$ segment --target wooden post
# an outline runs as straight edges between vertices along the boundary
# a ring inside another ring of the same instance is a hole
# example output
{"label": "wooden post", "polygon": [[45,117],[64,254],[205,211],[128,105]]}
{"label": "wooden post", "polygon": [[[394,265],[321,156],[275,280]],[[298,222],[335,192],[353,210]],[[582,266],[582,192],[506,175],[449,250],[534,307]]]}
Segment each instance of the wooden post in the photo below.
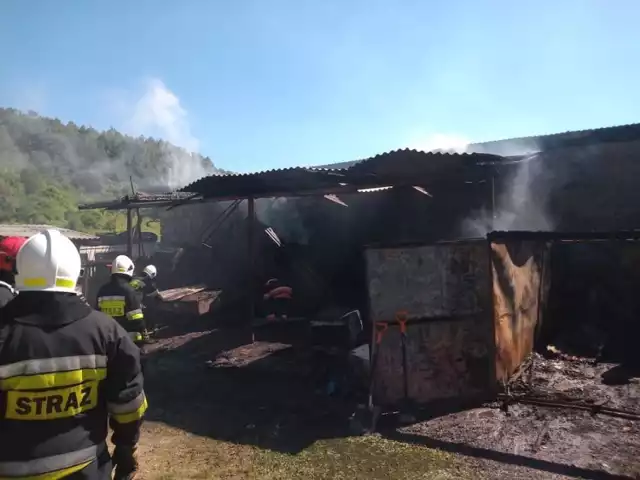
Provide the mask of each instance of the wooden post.
{"label": "wooden post", "polygon": [[131,259],[133,256],[133,245],[132,222],[132,209],[128,207],[127,210],[127,254]]}
{"label": "wooden post", "polygon": [[85,298],[88,301],[90,278],[93,274],[93,269],[92,262],[87,261],[84,266],[84,277],[82,280],[83,285],[82,288],[83,294]]}
{"label": "wooden post", "polygon": [[138,248],[138,257],[141,257],[143,253],[142,248],[143,250],[142,243],[143,239],[142,238],[142,218],[140,214],[140,209],[137,209],[137,226]]}
{"label": "wooden post", "polygon": [[495,167],[492,167],[491,176],[491,219],[492,217],[491,226],[491,230],[494,231],[496,226],[496,203],[495,180]]}
{"label": "wooden post", "polygon": [[[248,223],[248,295],[249,293],[248,312],[250,324],[251,326],[255,319],[255,301],[256,297],[255,284],[255,221],[255,199],[251,197],[247,199],[248,205],[248,213],[247,217]],[[255,342],[255,334],[252,326],[252,342]]]}

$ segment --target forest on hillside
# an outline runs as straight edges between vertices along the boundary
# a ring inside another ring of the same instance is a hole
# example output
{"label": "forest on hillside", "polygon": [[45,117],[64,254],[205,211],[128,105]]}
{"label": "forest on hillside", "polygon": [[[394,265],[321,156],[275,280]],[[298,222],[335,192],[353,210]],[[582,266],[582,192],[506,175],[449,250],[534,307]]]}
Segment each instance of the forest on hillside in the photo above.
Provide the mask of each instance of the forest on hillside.
{"label": "forest on hillside", "polygon": [[[100,211],[77,211],[78,203],[96,200],[115,199],[131,192],[130,177],[138,191],[166,191],[178,188],[200,177],[220,172],[209,159],[154,138],[127,136],[113,129],[102,131],[40,116],[34,112],[24,113],[14,109],[0,108],[0,223],[48,224],[88,232],[114,232],[122,229],[122,214]],[[153,231],[155,213],[147,210],[144,225]]]}

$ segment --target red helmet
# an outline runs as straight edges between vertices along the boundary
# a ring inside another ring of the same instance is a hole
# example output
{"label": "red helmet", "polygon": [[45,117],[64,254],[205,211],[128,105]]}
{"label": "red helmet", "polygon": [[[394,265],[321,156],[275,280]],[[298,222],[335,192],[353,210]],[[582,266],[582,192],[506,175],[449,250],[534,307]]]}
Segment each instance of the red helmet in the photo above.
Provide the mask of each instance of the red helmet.
{"label": "red helmet", "polygon": [[27,239],[23,237],[5,237],[0,242],[0,270],[12,272],[14,271],[15,264],[15,260],[20,249],[26,241]]}

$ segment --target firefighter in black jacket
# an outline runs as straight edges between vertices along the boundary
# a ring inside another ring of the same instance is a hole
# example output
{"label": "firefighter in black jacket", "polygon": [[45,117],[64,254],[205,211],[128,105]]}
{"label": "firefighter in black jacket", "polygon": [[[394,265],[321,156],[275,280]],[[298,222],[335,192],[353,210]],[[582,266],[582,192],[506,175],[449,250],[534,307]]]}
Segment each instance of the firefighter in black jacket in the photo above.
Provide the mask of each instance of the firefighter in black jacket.
{"label": "firefighter in black jacket", "polygon": [[13,299],[16,294],[14,289],[15,279],[15,259],[20,248],[25,243],[26,239],[21,237],[5,237],[0,243],[0,308]]}
{"label": "firefighter in black jacket", "polygon": [[[141,303],[145,317],[145,327],[149,328],[153,330],[152,318],[149,318],[149,311],[145,309],[153,302],[159,299],[159,291],[155,282],[155,279],[157,275],[157,268],[153,265],[147,265],[143,270],[142,275],[135,277],[130,283],[131,287],[137,292],[139,300]],[[145,340],[150,340],[150,330],[145,330],[144,336]]]}
{"label": "firefighter in black jacket", "polygon": [[147,265],[143,270],[143,274],[135,278],[129,284],[142,296],[142,300],[153,299],[159,297],[159,292],[155,280],[157,276],[157,268],[153,265]]}
{"label": "firefighter in black jacket", "polygon": [[[16,257],[16,286],[19,293],[0,313],[0,478],[109,480],[115,464],[115,480],[132,479],[138,467],[136,451],[143,415],[147,407],[140,365],[139,351],[122,328],[111,318],[94,310],[76,294],[75,288],[81,269],[80,255],[72,242],[56,230],[47,230],[28,239]],[[106,443],[108,422],[113,431],[112,439],[115,449],[111,459]]]}
{"label": "firefighter in black jacket", "polygon": [[130,284],[134,269],[134,263],[130,258],[124,255],[118,255],[112,264],[110,281],[99,289],[97,296],[97,309],[115,319],[129,334],[131,339],[140,347],[144,342],[145,328],[144,316],[140,299],[134,288]]}

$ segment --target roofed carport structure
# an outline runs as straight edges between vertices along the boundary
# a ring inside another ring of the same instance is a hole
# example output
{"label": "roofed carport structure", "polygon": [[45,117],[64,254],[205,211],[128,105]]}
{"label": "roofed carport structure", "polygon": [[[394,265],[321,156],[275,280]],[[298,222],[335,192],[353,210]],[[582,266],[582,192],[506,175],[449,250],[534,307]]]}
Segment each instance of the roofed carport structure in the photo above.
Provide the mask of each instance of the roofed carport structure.
{"label": "roofed carport structure", "polygon": [[[491,186],[493,175],[493,165],[501,162],[504,158],[494,155],[481,153],[461,154],[427,152],[406,149],[393,151],[357,161],[320,167],[297,167],[243,174],[212,175],[200,179],[186,186],[179,191],[163,195],[140,195],[124,197],[118,202],[84,205],[80,209],[96,208],[125,209],[166,206],[171,207],[204,201],[247,200],[249,227],[247,251],[251,271],[248,288],[251,293],[255,290],[256,233],[255,228],[255,200],[260,198],[297,197],[320,195],[333,201],[338,200],[335,195],[353,193],[385,187],[412,187],[428,195],[431,189],[456,189],[466,184],[487,183],[487,195],[493,195]],[[249,306],[248,318],[253,319],[256,308],[252,299]]]}
{"label": "roofed carport structure", "polygon": [[[368,189],[384,187],[413,187],[427,193],[431,187],[455,189],[465,183],[491,182],[492,170],[489,166],[501,161],[503,157],[487,154],[465,154],[431,153],[405,149],[381,154],[374,157],[345,164],[330,165],[322,167],[298,167],[244,174],[211,175],[184,187],[181,192],[190,193],[193,199],[214,200],[246,199],[248,204],[249,234],[247,249],[251,271],[248,288],[251,293],[255,290],[255,198],[294,197],[321,195],[335,201],[335,195],[353,193]],[[255,306],[252,299],[249,306],[249,318],[254,318]]]}

